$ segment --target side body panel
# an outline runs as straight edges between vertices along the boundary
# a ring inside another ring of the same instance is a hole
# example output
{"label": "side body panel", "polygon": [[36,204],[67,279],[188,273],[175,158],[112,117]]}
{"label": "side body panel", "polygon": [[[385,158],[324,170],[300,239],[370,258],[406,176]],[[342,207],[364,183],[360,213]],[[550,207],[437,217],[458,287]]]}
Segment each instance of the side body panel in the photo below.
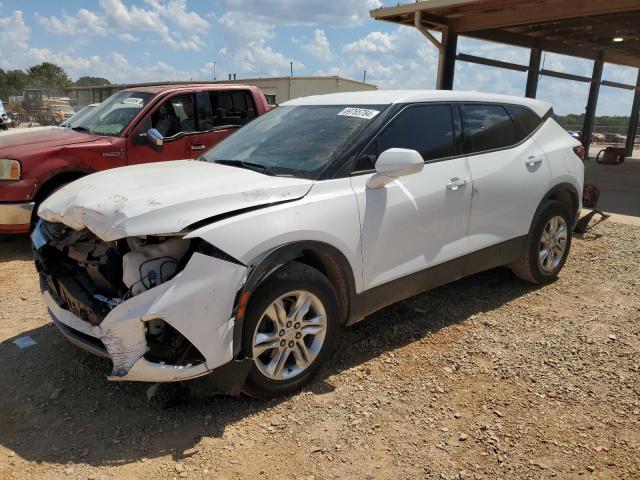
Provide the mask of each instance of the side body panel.
{"label": "side body panel", "polygon": [[[467,230],[471,203],[471,183],[465,157],[427,163],[421,172],[398,179],[381,188],[371,189],[366,187],[366,182],[373,174],[358,175],[350,178],[357,198],[362,228],[364,290],[368,289],[464,255],[468,252]],[[463,180],[468,183],[449,188],[448,183]]]}
{"label": "side body panel", "polygon": [[267,252],[284,245],[297,242],[312,241],[329,244],[342,253],[346,259],[353,273],[356,292],[362,291],[362,260],[360,244],[360,225],[357,202],[348,177],[315,183],[307,195],[299,200],[272,206],[225,219],[203,227],[189,234],[186,238],[200,237],[246,265],[251,266]]}
{"label": "side body panel", "polygon": [[564,183],[572,185],[578,194],[578,208],[582,207],[582,198],[584,182],[584,165],[581,159],[574,153],[573,148],[582,144],[579,141],[567,134],[565,130],[556,122],[549,118],[536,134],[535,139],[539,146],[545,151],[549,164],[551,180],[551,187]]}
{"label": "side body panel", "polygon": [[548,158],[535,140],[536,135],[513,147],[467,156],[473,182],[472,208],[469,229],[470,251],[475,251],[527,234],[537,207],[551,187],[551,173]]}

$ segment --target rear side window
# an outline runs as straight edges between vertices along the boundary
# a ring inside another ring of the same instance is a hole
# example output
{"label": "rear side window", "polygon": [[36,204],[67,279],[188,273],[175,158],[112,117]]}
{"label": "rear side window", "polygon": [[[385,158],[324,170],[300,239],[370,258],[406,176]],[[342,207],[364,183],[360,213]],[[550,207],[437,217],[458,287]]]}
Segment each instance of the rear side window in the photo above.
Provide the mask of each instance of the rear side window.
{"label": "rear side window", "polygon": [[425,161],[452,156],[455,152],[452,113],[449,105],[414,105],[405,109],[383,130],[366,150],[363,161],[359,162],[358,170],[372,169],[378,156],[384,151],[391,148],[403,148],[416,150],[420,153]]}
{"label": "rear side window", "polygon": [[508,112],[511,116],[515,123],[518,142],[527,137],[538,128],[542,121],[537,115],[527,108],[509,105],[510,106],[506,106]]}
{"label": "rear side window", "polygon": [[475,153],[508,147],[514,145],[519,141],[517,137],[515,124],[503,106],[497,105],[477,105],[462,105],[461,108],[465,153]]}
{"label": "rear side window", "polygon": [[214,116],[213,122],[215,127],[226,126],[241,126],[245,124],[256,117],[256,110],[251,93],[246,91],[235,91],[214,91],[210,92],[211,105]]}

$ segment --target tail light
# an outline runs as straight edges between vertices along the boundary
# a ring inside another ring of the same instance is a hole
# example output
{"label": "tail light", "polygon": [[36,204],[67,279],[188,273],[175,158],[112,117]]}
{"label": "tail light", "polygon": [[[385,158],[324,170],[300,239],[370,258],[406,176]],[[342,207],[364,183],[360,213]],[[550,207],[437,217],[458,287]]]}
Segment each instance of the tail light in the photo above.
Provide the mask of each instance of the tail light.
{"label": "tail light", "polygon": [[582,145],[578,146],[573,148],[575,149],[573,149],[575,153],[580,159],[584,161],[585,159],[586,154],[586,150],[584,146]]}

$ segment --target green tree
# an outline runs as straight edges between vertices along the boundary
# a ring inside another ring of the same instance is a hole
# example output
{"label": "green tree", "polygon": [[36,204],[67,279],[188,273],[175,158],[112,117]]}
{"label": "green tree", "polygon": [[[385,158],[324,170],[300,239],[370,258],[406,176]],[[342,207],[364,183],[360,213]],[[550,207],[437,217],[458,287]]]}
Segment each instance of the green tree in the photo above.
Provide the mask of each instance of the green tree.
{"label": "green tree", "polygon": [[79,78],[75,83],[76,86],[92,86],[109,85],[112,83],[107,79],[102,77],[84,76]]}
{"label": "green tree", "polygon": [[46,88],[61,89],[68,86],[72,83],[65,70],[61,67],[55,64],[47,62],[44,62],[40,64],[30,67],[27,71],[30,86],[36,88]]}
{"label": "green tree", "polygon": [[23,70],[16,70],[4,71],[0,69],[0,99],[7,101],[9,96],[22,95],[23,90],[28,84],[28,76]]}

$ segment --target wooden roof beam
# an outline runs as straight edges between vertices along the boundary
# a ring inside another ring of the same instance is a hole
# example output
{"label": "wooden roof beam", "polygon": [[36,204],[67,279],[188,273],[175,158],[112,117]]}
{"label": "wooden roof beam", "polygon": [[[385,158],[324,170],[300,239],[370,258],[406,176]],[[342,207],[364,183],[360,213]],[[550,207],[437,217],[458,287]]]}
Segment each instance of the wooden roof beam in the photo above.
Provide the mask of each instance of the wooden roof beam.
{"label": "wooden roof beam", "polygon": [[570,2],[566,1],[549,3],[543,7],[537,4],[525,7],[511,9],[507,3],[503,10],[486,13],[480,13],[470,16],[461,17],[452,21],[452,27],[458,33],[466,33],[481,30],[501,28],[519,25],[578,18],[587,16],[611,14],[613,12],[638,11],[640,7],[638,0],[609,0],[605,1],[597,0],[575,0]]}

